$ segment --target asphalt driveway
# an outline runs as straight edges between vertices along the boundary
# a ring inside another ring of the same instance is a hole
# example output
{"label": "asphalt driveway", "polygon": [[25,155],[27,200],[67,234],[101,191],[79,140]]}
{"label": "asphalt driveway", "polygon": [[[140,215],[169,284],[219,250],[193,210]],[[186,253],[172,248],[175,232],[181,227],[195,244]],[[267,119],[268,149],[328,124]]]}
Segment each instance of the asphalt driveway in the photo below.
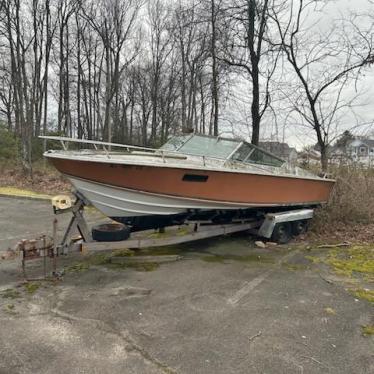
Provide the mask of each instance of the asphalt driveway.
{"label": "asphalt driveway", "polygon": [[[182,260],[149,267],[114,266],[103,261],[103,255],[75,255],[60,259],[58,267],[66,269],[62,280],[55,282],[35,282],[23,285],[17,260],[0,261],[0,373],[243,373],[374,373],[374,348],[373,337],[363,335],[362,326],[374,324],[372,304],[347,292],[345,283],[321,265],[310,260],[311,249],[298,245],[256,248],[248,234],[193,243],[168,249],[143,251],[146,255],[178,254]],[[0,197],[0,251],[13,246],[20,239],[51,231],[52,213],[49,204],[41,201],[19,200]],[[33,273],[41,272],[42,264],[37,261],[30,265]],[[68,217],[60,218],[60,229],[67,223]],[[94,214],[89,218],[94,221],[102,217]]]}

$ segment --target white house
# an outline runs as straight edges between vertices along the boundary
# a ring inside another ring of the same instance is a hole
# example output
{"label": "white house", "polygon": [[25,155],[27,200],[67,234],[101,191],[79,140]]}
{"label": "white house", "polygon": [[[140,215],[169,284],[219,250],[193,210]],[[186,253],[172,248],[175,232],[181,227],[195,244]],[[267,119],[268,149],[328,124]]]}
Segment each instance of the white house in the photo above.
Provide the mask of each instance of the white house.
{"label": "white house", "polygon": [[358,138],[347,144],[347,152],[350,157],[355,161],[367,165],[374,165],[374,139],[364,138]]}

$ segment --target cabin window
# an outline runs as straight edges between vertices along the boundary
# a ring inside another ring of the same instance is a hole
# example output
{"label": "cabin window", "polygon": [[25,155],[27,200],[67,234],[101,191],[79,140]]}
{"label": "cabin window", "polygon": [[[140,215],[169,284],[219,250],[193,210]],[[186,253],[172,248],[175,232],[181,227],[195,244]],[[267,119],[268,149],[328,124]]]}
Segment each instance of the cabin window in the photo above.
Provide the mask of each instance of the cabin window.
{"label": "cabin window", "polygon": [[259,149],[255,149],[251,154],[248,159],[247,162],[249,162],[273,166],[281,166],[283,163],[283,161],[271,155],[266,153]]}
{"label": "cabin window", "polygon": [[185,174],[182,179],[183,181],[190,182],[205,182],[208,180],[208,176],[207,175],[189,174]]}
{"label": "cabin window", "polygon": [[271,166],[280,167],[285,161],[267,152],[248,143],[245,143],[236,151],[232,158],[233,160],[242,162],[247,163],[267,165]]}
{"label": "cabin window", "polygon": [[374,154],[374,148],[371,148],[370,153],[373,154]]}
{"label": "cabin window", "polygon": [[248,144],[246,143],[245,143],[236,151],[232,158],[236,161],[240,161],[242,162],[246,160],[254,150],[254,148]]}
{"label": "cabin window", "polygon": [[360,153],[362,154],[366,153],[366,148],[364,147],[360,147]]}

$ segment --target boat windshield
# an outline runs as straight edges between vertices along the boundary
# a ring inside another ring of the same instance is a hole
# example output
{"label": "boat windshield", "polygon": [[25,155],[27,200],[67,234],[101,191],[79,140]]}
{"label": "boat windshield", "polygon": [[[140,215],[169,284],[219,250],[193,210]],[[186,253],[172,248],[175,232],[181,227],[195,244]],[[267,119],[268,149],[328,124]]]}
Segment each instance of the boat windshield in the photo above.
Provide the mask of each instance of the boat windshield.
{"label": "boat windshield", "polygon": [[233,139],[215,137],[200,135],[190,135],[175,136],[168,140],[160,149],[180,152],[186,154],[224,159],[251,164],[258,164],[279,167],[283,165],[285,161],[249,143]]}
{"label": "boat windshield", "polygon": [[246,163],[266,165],[272,166],[279,167],[283,165],[285,161],[251,144],[247,143],[243,143],[239,148],[233,155],[231,158],[233,161],[237,161]]}
{"label": "boat windshield", "polygon": [[191,134],[187,134],[189,135],[174,136],[167,141],[160,149],[172,151],[177,151],[190,137],[191,139]]}
{"label": "boat windshield", "polygon": [[236,140],[232,139],[224,139],[215,137],[194,135],[189,135],[185,136],[177,136],[172,138],[165,144],[160,149],[177,151],[182,153],[201,156],[211,157],[223,159],[227,159],[234,151],[238,146],[240,142]]}

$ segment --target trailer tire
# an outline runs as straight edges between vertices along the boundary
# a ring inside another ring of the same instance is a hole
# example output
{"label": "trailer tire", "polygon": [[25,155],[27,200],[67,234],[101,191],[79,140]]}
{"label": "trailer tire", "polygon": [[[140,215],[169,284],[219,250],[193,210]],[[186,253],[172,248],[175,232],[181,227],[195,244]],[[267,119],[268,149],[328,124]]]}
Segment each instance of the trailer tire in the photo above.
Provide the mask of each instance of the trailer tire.
{"label": "trailer tire", "polygon": [[308,220],[298,220],[300,221],[296,221],[292,222],[292,233],[295,237],[296,236],[300,235],[306,232],[308,228]]}
{"label": "trailer tire", "polygon": [[117,223],[106,223],[97,225],[92,228],[92,236],[93,240],[101,242],[108,241],[108,242],[113,241],[118,241],[127,240],[130,235],[130,228],[123,224]]}
{"label": "trailer tire", "polygon": [[289,242],[291,240],[292,236],[292,227],[290,222],[280,222],[275,225],[271,238],[271,240],[280,244],[285,244]]}

